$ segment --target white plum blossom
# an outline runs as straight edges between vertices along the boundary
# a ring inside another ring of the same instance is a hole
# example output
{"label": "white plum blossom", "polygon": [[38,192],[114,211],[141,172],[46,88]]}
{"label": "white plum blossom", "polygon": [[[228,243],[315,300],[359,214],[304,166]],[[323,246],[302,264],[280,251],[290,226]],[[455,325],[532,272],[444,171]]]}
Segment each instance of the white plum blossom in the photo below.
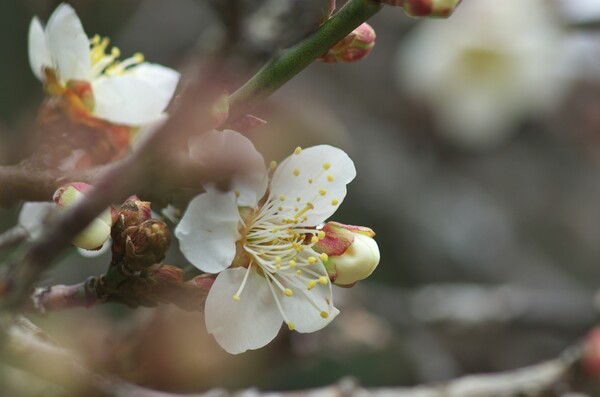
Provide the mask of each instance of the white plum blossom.
{"label": "white plum blossom", "polygon": [[[118,62],[120,51],[115,46],[106,54],[109,42],[107,38],[101,38],[97,35],[90,39],[86,35],[81,23],[72,7],[62,3],[52,14],[45,29],[37,17],[32,19],[29,29],[29,60],[34,75],[44,83],[52,85],[49,92],[68,93],[81,97],[83,103],[93,116],[113,123],[131,126],[139,126],[156,120],[164,111],[172,97],[179,79],[179,73],[169,68],[160,65],[144,62],[142,54],[136,54],[130,58]],[[77,85],[82,92],[72,89],[71,85]]]}
{"label": "white plum blossom", "polygon": [[525,118],[542,114],[553,109],[561,100],[570,80],[566,50],[565,33],[553,14],[552,3],[545,0],[479,0],[463,2],[447,21],[421,21],[400,48],[398,55],[398,81],[402,89],[430,106],[439,132],[454,142],[467,147],[478,148],[492,146],[502,141]]}
{"label": "white plum blossom", "polygon": [[[275,338],[284,321],[290,329],[303,333],[316,331],[326,326],[339,312],[333,305],[330,279],[324,264],[328,259],[326,254],[316,252],[312,246],[326,235],[317,227],[334,213],[346,195],[346,186],[356,175],[354,164],[344,151],[327,145],[321,145],[305,149],[298,148],[275,169],[270,181],[262,157],[247,138],[233,131],[213,131],[203,138],[203,146],[209,150],[211,140],[219,149],[214,157],[233,158],[245,150],[245,163],[253,165],[247,177],[234,179],[231,192],[220,192],[207,186],[206,192],[193,199],[175,231],[182,252],[193,265],[207,273],[219,273],[207,297],[205,311],[207,329],[224,349],[234,354],[262,347]],[[227,151],[231,147],[238,150]]]}

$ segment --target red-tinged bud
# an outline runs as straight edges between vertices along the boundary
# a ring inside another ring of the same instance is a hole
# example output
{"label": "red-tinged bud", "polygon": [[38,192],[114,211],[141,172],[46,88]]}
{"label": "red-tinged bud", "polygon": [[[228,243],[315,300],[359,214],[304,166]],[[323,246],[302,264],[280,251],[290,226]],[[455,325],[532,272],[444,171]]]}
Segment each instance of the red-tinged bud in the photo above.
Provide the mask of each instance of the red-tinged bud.
{"label": "red-tinged bud", "polygon": [[180,308],[187,311],[203,311],[206,298],[214,282],[215,276],[213,275],[200,275],[184,283],[178,294],[174,298],[172,302]]}
{"label": "red-tinged bud", "polygon": [[596,327],[590,331],[586,337],[582,359],[582,366],[585,372],[591,377],[598,379],[600,379],[600,327]]}
{"label": "red-tinged bud", "polygon": [[239,132],[243,133],[247,133],[259,127],[266,125],[267,121],[253,115],[247,114],[235,121],[232,125],[232,129]]}
{"label": "red-tinged bud", "polygon": [[125,246],[125,254],[123,259],[123,263],[128,270],[137,271],[145,269],[162,261],[171,242],[171,238],[169,230],[166,224],[159,220],[147,220],[138,226],[128,228],[125,232],[126,237]]}
{"label": "red-tinged bud", "polygon": [[371,51],[375,44],[376,36],[374,29],[368,23],[363,23],[342,40],[328,50],[325,54],[321,56],[321,60],[326,63],[348,62],[352,62],[360,60],[366,57]]}
{"label": "red-tinged bud", "polygon": [[403,7],[406,14],[412,17],[448,18],[463,0],[383,0],[384,3],[390,5]]}
{"label": "red-tinged bud", "polygon": [[[89,250],[99,250],[110,236],[112,223],[111,209],[109,208],[102,213],[89,224],[71,243],[77,247]],[[53,199],[59,208],[65,209],[73,206],[82,201],[87,193],[91,190],[92,186],[81,182],[76,182],[60,187],[54,194]]]}
{"label": "red-tinged bud", "polygon": [[324,263],[332,282],[339,286],[353,286],[356,282],[368,277],[376,268],[381,258],[377,244],[373,238],[375,234],[373,230],[366,227],[346,225],[335,222],[328,222],[316,236],[318,240],[312,247],[318,252],[327,254],[327,259]]}
{"label": "red-tinged bud", "polygon": [[179,295],[184,283],[183,272],[180,268],[174,266],[163,264],[149,270],[145,276],[145,280],[149,281],[150,287],[145,299],[159,303],[170,303]]}

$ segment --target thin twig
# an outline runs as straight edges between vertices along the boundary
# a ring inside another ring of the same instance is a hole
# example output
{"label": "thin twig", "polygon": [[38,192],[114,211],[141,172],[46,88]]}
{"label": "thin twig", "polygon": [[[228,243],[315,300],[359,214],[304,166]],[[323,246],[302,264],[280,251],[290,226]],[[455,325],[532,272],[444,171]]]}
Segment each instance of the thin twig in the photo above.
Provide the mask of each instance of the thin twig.
{"label": "thin twig", "polygon": [[12,247],[17,245],[24,241],[29,235],[28,231],[24,228],[22,226],[18,225],[6,231],[0,235],[0,249],[4,249]]}

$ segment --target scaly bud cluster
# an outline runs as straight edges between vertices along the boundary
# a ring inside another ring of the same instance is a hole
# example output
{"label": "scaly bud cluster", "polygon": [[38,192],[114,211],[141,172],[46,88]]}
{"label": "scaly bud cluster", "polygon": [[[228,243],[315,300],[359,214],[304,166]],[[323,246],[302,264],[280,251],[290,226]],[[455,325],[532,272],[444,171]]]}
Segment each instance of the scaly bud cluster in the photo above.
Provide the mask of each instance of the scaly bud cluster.
{"label": "scaly bud cluster", "polygon": [[340,62],[352,62],[360,60],[369,55],[375,44],[376,36],[374,29],[367,23],[362,23],[342,40],[328,50],[320,59],[324,62],[330,64]]}
{"label": "scaly bud cluster", "polygon": [[127,228],[124,234],[126,236],[125,245],[125,255],[123,259],[123,264],[128,270],[135,271],[142,270],[162,261],[171,242],[171,238],[169,230],[167,226],[163,221],[151,219],[144,222],[136,227]]}
{"label": "scaly bud cluster", "polygon": [[122,262],[126,269],[133,272],[142,270],[160,262],[164,259],[166,251],[170,245],[171,241],[170,233],[166,224],[159,220],[151,219],[150,203],[140,200],[135,196],[131,196],[119,209],[114,211],[114,225],[112,229],[113,247],[113,263]]}
{"label": "scaly bud cluster", "polygon": [[113,262],[118,262],[122,260],[125,254],[125,249],[127,237],[127,232],[131,227],[133,231],[137,226],[151,218],[150,202],[140,201],[135,195],[124,202],[118,210],[113,211],[113,224],[111,235],[113,242],[112,253],[113,251]]}
{"label": "scaly bud cluster", "polygon": [[312,247],[318,252],[327,254],[327,260],[324,264],[333,283],[339,286],[349,287],[372,274],[379,262],[380,256],[377,244],[373,238],[375,234],[373,230],[366,227],[346,225],[335,222],[328,222],[321,230],[324,234],[324,238],[320,240]]}
{"label": "scaly bud cluster", "polygon": [[414,17],[447,18],[450,16],[458,6],[462,0],[383,0],[383,3],[390,5],[402,7],[407,15]]}
{"label": "scaly bud cluster", "polygon": [[[109,237],[111,233],[112,218],[110,209],[107,209],[91,222],[71,243],[80,248],[88,250],[99,250]],[[71,207],[83,200],[86,194],[91,190],[92,186],[81,182],[76,182],[60,187],[54,194],[53,199],[58,208],[66,209]]]}

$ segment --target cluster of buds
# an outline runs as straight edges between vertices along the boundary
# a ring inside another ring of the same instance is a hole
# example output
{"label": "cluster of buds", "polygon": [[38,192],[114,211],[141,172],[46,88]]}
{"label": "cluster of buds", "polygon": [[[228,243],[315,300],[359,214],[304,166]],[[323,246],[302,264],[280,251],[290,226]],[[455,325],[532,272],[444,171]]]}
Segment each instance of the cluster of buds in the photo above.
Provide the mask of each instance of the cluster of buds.
{"label": "cluster of buds", "polygon": [[171,242],[171,237],[167,226],[164,222],[151,218],[150,203],[140,200],[134,196],[128,199],[114,214],[115,219],[111,234],[113,239],[113,263],[121,262],[128,271],[135,272],[145,269],[162,261]]}
{"label": "cluster of buds", "polygon": [[357,282],[370,276],[379,263],[380,257],[378,246],[374,239],[375,233],[372,229],[366,227],[346,225],[336,222],[329,222],[321,229],[325,234],[324,238],[319,240],[313,247],[317,252],[327,254],[327,259],[324,263],[332,283],[344,287],[351,287]]}
{"label": "cluster of buds", "polygon": [[402,7],[406,14],[412,17],[448,18],[463,0],[383,0],[384,3],[389,5]]}
{"label": "cluster of buds", "polygon": [[352,62],[360,60],[369,55],[375,44],[376,36],[374,29],[367,23],[362,23],[342,40],[332,47],[324,54],[319,58],[324,62],[330,64],[340,62]]}
{"label": "cluster of buds", "polygon": [[[87,226],[82,232],[78,234],[72,242],[72,244],[80,248],[88,250],[96,250],[100,249],[110,236],[111,232],[112,221],[111,210],[107,208]],[[59,209],[64,209],[72,207],[84,199],[85,195],[92,189],[91,185],[81,182],[74,182],[61,187],[54,193],[53,199]]]}

